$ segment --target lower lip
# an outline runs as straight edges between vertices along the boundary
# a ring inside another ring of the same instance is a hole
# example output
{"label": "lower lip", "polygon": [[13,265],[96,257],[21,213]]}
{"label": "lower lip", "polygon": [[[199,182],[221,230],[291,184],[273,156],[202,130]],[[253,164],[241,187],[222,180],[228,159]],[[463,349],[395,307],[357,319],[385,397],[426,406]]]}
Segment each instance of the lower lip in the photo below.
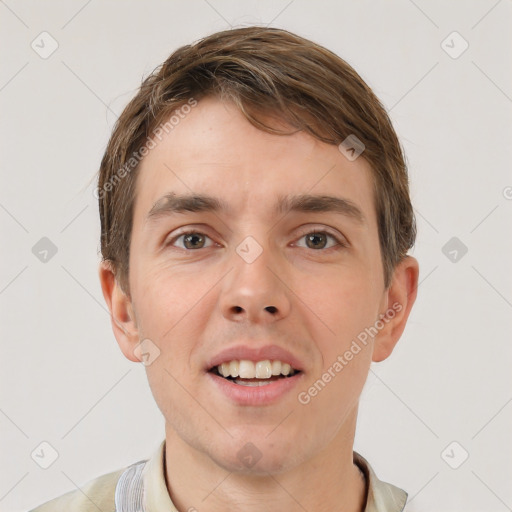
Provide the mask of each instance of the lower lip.
{"label": "lower lip", "polygon": [[229,380],[208,371],[207,377],[211,379],[212,383],[226,396],[237,404],[242,405],[253,406],[268,405],[276,402],[294,387],[301,380],[303,373],[301,372],[291,377],[282,378],[261,386],[247,386],[236,384]]}

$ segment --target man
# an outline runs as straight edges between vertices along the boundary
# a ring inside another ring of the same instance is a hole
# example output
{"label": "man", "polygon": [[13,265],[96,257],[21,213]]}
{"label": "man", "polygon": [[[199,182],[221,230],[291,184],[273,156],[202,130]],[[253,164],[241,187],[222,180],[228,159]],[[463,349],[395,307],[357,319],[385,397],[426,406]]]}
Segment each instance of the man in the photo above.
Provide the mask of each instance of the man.
{"label": "man", "polygon": [[110,311],[114,334],[125,357],[145,365],[152,393],[165,419],[165,439],[151,458],[103,476],[36,509],[40,512],[58,510],[177,511],[401,511],[408,494],[378,479],[368,462],[353,450],[358,403],[371,363],[388,358],[402,333],[417,293],[418,263],[406,253],[414,244],[415,228],[406,167],[398,139],[382,104],[348,63],[318,45],[283,30],[253,27],[220,32],[176,51],[145,82],[119,118],[101,164],[98,186],[103,260],[99,272],[103,293]]}

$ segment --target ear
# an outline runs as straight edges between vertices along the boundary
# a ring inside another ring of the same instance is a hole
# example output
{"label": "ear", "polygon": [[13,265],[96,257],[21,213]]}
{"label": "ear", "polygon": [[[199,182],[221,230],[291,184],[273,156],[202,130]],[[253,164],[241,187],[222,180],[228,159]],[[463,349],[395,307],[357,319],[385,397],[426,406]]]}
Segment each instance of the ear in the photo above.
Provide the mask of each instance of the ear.
{"label": "ear", "polygon": [[384,327],[379,331],[374,340],[374,349],[372,359],[375,362],[379,362],[387,358],[392,352],[404,330],[411,310],[416,298],[417,292],[419,268],[417,260],[410,256],[406,256],[395,268],[390,286],[385,292],[382,311],[380,313],[380,317]]}
{"label": "ear", "polygon": [[109,309],[111,318],[111,323],[114,334],[121,350],[126,358],[134,362],[140,362],[140,359],[136,357],[134,352],[135,348],[139,342],[139,334],[133,307],[131,300],[128,295],[124,292],[116,279],[115,275],[109,262],[102,261],[99,266],[99,277],[104,298]]}

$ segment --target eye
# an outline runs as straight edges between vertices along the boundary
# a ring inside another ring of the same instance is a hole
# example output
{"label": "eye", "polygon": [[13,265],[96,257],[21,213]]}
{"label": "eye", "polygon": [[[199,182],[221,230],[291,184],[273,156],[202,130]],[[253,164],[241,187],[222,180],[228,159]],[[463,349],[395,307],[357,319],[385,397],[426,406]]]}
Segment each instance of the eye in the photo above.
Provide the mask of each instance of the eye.
{"label": "eye", "polygon": [[202,233],[198,232],[187,232],[180,235],[171,240],[170,244],[184,249],[190,250],[199,249],[211,246],[212,240],[206,235]]}
{"label": "eye", "polygon": [[[344,246],[344,244],[333,235],[326,232],[318,231],[313,231],[302,236],[295,244],[300,247],[305,247],[311,249],[328,249],[335,246]],[[305,245],[299,242],[302,240],[305,240]]]}

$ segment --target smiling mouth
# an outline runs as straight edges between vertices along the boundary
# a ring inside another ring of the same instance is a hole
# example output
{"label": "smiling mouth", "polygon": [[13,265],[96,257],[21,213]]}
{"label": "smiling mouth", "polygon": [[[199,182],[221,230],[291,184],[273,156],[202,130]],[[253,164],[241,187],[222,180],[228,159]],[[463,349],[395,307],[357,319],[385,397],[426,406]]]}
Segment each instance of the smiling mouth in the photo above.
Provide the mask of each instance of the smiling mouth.
{"label": "smiling mouth", "polygon": [[255,362],[248,360],[233,360],[221,364],[210,369],[210,373],[221,377],[238,385],[253,387],[267,385],[278,380],[290,378],[302,372],[293,368],[290,364],[277,360],[266,360]]}

